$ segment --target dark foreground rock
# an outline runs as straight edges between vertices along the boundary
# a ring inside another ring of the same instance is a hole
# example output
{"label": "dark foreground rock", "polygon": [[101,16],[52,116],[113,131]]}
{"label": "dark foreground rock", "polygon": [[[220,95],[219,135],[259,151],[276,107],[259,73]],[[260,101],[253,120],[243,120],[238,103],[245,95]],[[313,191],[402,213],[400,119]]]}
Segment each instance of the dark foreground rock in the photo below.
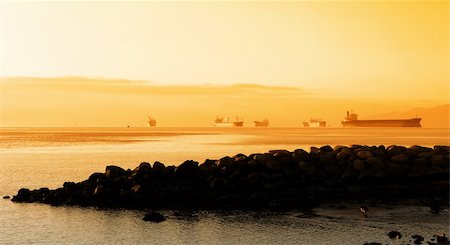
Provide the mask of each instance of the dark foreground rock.
{"label": "dark foreground rock", "polygon": [[367,146],[355,145],[350,147],[344,146],[312,148],[310,152],[300,149],[291,152],[284,150],[273,150],[263,154],[252,154],[248,156],[241,154],[216,160],[207,160],[201,164],[189,160],[176,167],[157,162],[152,165],[144,162],[133,170],[126,170],[116,166],[107,166],[105,173],[94,173],[86,180],[78,183],[65,182],[62,187],[54,190],[43,188],[35,190],[21,189],[11,200],[15,202],[37,202],[55,205],[73,205],[106,207],[188,209],[261,209],[284,210],[309,208],[323,202],[368,200],[375,202],[394,202],[404,200],[416,200],[431,207],[437,213],[441,206],[448,206],[449,194],[449,146],[436,146],[432,148],[417,146],[408,147],[398,146]]}
{"label": "dark foreground rock", "polygon": [[145,215],[143,219],[144,221],[148,221],[158,223],[162,222],[166,220],[165,216],[157,212],[152,212],[145,214]]}

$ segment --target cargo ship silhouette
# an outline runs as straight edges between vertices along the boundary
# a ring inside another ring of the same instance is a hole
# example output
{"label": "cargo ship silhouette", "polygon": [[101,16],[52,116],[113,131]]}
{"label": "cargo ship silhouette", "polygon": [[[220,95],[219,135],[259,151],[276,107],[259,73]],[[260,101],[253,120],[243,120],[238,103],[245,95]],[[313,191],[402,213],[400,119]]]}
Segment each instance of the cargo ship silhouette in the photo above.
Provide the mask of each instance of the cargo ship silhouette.
{"label": "cargo ship silhouette", "polygon": [[325,121],[321,119],[316,118],[312,118],[308,121],[310,122],[303,122],[303,127],[312,127],[316,128],[317,127],[326,127],[326,121]]}
{"label": "cargo ship silhouette", "polygon": [[148,116],[148,126],[151,127],[157,126],[156,125],[156,120],[152,117]]}
{"label": "cargo ship silhouette", "polygon": [[358,119],[358,115],[352,112],[347,111],[347,115],[343,122],[342,123],[343,127],[421,127],[420,120],[421,122],[421,118],[401,119],[390,119],[360,120]]}
{"label": "cargo ship silhouette", "polygon": [[243,122],[242,118],[241,120],[238,119],[240,118],[236,117],[236,121],[232,122],[229,121],[229,119],[228,117],[226,121],[222,118],[224,117],[216,117],[216,118],[213,123],[214,126],[219,127],[243,127],[244,120]]}
{"label": "cargo ship silhouette", "polygon": [[269,120],[267,119],[265,119],[261,121],[254,121],[255,127],[268,127],[269,123]]}

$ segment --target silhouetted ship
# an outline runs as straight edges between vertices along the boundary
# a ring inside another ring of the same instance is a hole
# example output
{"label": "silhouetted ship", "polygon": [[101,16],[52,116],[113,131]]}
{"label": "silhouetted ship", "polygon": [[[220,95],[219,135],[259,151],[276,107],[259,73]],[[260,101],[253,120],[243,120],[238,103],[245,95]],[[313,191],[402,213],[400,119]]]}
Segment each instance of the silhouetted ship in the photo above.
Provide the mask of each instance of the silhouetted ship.
{"label": "silhouetted ship", "polygon": [[244,122],[242,121],[244,120],[239,120],[237,116],[236,119],[236,121],[232,122],[229,121],[229,119],[228,117],[226,121],[222,118],[224,117],[216,117],[216,119],[214,121],[213,125],[217,127],[242,127]]}
{"label": "silhouetted ship", "polygon": [[401,119],[389,119],[367,120],[360,120],[358,119],[358,115],[352,112],[347,111],[347,115],[342,124],[345,127],[421,127],[420,120],[421,122],[421,118]]}
{"label": "silhouetted ship", "polygon": [[149,116],[148,119],[148,125],[149,127],[153,127],[156,126],[156,120],[152,117]]}
{"label": "silhouetted ship", "polygon": [[308,121],[310,122],[303,122],[303,126],[306,127],[311,127],[315,128],[320,127],[326,127],[326,121],[324,121],[321,119],[316,118],[312,118]]}
{"label": "silhouetted ship", "polygon": [[268,127],[269,123],[268,119],[265,119],[261,121],[254,121],[255,127]]}

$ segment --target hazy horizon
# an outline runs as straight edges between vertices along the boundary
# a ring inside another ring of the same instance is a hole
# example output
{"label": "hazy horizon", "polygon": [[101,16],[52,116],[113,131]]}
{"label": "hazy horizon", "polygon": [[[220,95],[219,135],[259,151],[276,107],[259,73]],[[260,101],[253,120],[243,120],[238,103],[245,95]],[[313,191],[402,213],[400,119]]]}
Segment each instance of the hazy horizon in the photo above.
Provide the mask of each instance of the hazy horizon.
{"label": "hazy horizon", "polygon": [[253,121],[268,118],[274,127],[297,127],[311,118],[323,118],[333,127],[338,127],[347,110],[353,110],[363,118],[389,113],[393,116],[415,116],[407,113],[416,108],[427,108],[416,112],[425,114],[421,124],[425,127],[448,127],[449,111],[442,107],[438,110],[432,108],[449,104],[448,67],[448,1],[389,2],[369,1],[355,2],[301,1],[294,2],[0,2],[0,127],[29,126],[145,126],[148,115],[156,117],[160,126],[210,126],[216,116],[244,118],[245,126],[251,126]]}

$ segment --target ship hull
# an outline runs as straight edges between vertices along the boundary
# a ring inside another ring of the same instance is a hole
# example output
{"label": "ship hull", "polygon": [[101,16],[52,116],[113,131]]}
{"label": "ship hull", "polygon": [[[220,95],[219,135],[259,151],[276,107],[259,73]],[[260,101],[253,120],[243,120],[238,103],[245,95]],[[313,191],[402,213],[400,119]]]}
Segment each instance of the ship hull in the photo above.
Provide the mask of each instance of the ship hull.
{"label": "ship hull", "polygon": [[269,122],[267,121],[254,121],[255,127],[268,127]]}
{"label": "ship hull", "polygon": [[421,127],[420,120],[421,122],[421,118],[414,118],[412,119],[404,119],[382,120],[346,120],[342,121],[343,128],[344,127]]}
{"label": "ship hull", "polygon": [[216,127],[243,127],[243,122],[230,122],[226,123],[214,123],[212,124]]}
{"label": "ship hull", "polygon": [[309,128],[313,128],[326,127],[326,123],[325,121],[322,121],[318,122],[303,122],[303,127]]}

